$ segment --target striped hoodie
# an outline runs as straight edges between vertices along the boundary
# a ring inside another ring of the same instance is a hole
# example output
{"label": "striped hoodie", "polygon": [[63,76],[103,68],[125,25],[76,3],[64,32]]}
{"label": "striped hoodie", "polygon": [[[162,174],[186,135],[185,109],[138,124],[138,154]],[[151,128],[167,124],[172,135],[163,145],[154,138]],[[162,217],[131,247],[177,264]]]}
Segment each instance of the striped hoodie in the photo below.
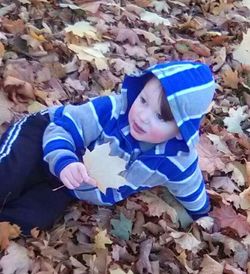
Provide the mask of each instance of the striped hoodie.
{"label": "striped hoodie", "polygon": [[[126,183],[118,189],[108,188],[105,195],[95,187],[84,184],[74,190],[69,190],[79,199],[98,205],[112,205],[124,199],[134,193],[157,186],[165,186],[186,209],[189,214],[195,219],[206,214],[210,206],[208,197],[206,193],[204,181],[198,163],[198,156],[195,147],[199,139],[199,127],[201,119],[205,113],[213,97],[215,85],[209,66],[201,63],[185,61],[157,64],[136,75],[126,76],[124,80],[120,94],[98,97],[85,104],[77,106],[70,105],[50,108],[49,113],[51,122],[45,131],[43,140],[44,160],[49,163],[50,171],[58,177],[63,168],[71,163],[81,161],[81,157],[84,153],[86,148],[93,150],[98,144],[109,143],[112,155],[118,156],[126,161],[126,170],[123,174]],[[153,145],[146,151],[141,149],[140,143],[131,136],[128,121],[128,113],[134,101],[147,81],[148,76],[153,74],[159,79],[165,92],[173,115],[179,128],[181,135],[163,143]]]}

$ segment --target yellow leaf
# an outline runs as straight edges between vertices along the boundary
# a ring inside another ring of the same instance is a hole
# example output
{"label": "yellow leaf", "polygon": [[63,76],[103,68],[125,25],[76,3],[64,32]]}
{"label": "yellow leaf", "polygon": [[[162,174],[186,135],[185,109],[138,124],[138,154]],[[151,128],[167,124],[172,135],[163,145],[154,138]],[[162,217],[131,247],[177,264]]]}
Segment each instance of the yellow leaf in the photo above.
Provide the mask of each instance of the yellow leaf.
{"label": "yellow leaf", "polygon": [[0,58],[2,58],[3,57],[5,52],[5,48],[3,44],[2,43],[1,41],[0,44]]}
{"label": "yellow leaf", "polygon": [[94,61],[96,66],[99,70],[106,69],[108,69],[107,61],[105,57],[102,52],[103,49],[104,51],[104,48],[99,48],[79,46],[77,45],[71,44],[67,46],[69,47],[68,48],[75,52],[80,60],[84,60],[90,62]]}
{"label": "yellow leaf", "polygon": [[111,244],[113,243],[107,235],[107,231],[106,229],[102,231],[99,231],[97,235],[95,235],[95,248],[98,249],[106,249],[106,244]]}
{"label": "yellow leaf", "polygon": [[89,22],[83,21],[81,21],[74,24],[75,25],[70,25],[67,27],[65,29],[66,32],[71,32],[76,35],[83,38],[83,37],[87,37],[95,40],[99,40],[99,39],[96,34],[97,33],[97,29],[95,27],[91,26]]}
{"label": "yellow leaf", "polygon": [[46,41],[46,40],[42,34],[39,35],[37,34],[32,30],[30,30],[30,36],[34,39],[40,42],[42,42]]}
{"label": "yellow leaf", "polygon": [[90,176],[96,180],[99,189],[105,194],[108,187],[117,189],[121,186],[125,184],[126,181],[125,178],[118,174],[125,170],[126,161],[125,161],[117,156],[110,156],[110,147],[108,143],[102,145],[96,146],[94,150],[90,152],[90,151],[86,150],[85,154],[83,157],[83,161],[85,165]]}
{"label": "yellow leaf", "polygon": [[171,24],[169,20],[164,18],[160,16],[155,13],[150,12],[146,11],[143,11],[140,15],[141,19],[144,21],[149,22],[147,23],[152,23],[156,25],[162,24],[168,26],[172,25]]}

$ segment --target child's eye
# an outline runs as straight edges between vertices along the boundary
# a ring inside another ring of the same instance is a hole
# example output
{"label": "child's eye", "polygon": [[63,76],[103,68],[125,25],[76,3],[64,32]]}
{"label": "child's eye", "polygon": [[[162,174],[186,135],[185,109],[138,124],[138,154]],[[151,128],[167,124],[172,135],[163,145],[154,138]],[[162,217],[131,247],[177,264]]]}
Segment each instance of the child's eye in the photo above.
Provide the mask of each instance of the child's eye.
{"label": "child's eye", "polygon": [[141,96],[140,95],[140,100],[142,104],[145,104],[146,102],[146,100]]}
{"label": "child's eye", "polygon": [[159,120],[163,120],[163,116],[161,114],[157,113],[156,115]]}

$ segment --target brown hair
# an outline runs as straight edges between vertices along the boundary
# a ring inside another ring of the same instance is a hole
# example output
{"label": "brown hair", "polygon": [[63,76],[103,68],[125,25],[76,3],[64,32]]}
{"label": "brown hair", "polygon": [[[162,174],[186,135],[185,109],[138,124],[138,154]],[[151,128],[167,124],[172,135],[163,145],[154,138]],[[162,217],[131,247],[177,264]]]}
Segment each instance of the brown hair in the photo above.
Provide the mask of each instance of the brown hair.
{"label": "brown hair", "polygon": [[[161,84],[161,94],[159,99],[160,101],[160,113],[164,121],[170,121],[174,120],[174,119],[169,103],[167,99],[167,96]],[[160,80],[153,74],[151,73],[147,75],[146,78],[147,79],[145,84],[153,78],[155,78],[159,80],[160,83]]]}
{"label": "brown hair", "polygon": [[165,91],[164,91],[162,87],[160,98],[160,110],[162,117],[164,121],[169,121],[174,120],[174,118],[168,101],[167,98]]}

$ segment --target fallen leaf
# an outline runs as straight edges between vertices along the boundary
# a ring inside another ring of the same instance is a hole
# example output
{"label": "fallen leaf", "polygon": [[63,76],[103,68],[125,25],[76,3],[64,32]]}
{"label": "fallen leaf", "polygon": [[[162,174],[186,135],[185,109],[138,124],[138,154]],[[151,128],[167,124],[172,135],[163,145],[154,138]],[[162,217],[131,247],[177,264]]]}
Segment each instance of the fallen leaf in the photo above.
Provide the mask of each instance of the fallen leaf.
{"label": "fallen leaf", "polygon": [[28,250],[24,247],[12,241],[11,241],[6,251],[6,255],[3,256],[0,260],[0,266],[2,269],[2,273],[6,274],[23,273],[29,273],[29,270],[31,270],[31,261],[28,255]]}
{"label": "fallen leaf", "polygon": [[248,188],[244,190],[244,191],[239,194],[240,198],[240,207],[243,209],[250,209],[250,187],[248,187]]}
{"label": "fallen leaf", "polygon": [[4,89],[8,96],[13,102],[17,104],[21,102],[22,103],[27,103],[30,99],[33,100],[35,99],[34,91],[32,85],[28,82],[23,81],[17,78],[11,76],[7,76],[4,81]]}
{"label": "fallen leaf", "polygon": [[136,268],[140,274],[146,273],[145,272],[146,269],[147,273],[152,273],[152,267],[149,258],[150,253],[152,248],[153,242],[153,240],[152,239],[148,239],[144,241],[140,244],[140,252],[139,259],[136,263]]}
{"label": "fallen leaf", "polygon": [[177,214],[174,208],[169,205],[164,201],[156,195],[150,192],[146,192],[139,195],[138,198],[139,199],[143,201],[147,204],[148,210],[150,216],[155,216],[160,217],[163,213],[167,213],[170,217],[172,222],[175,223],[177,222]]}
{"label": "fallen leaf", "polygon": [[24,32],[25,26],[23,20],[19,19],[15,20],[11,20],[5,17],[3,17],[2,24],[5,29],[9,32],[13,34],[18,34],[18,33],[20,34]]}
{"label": "fallen leaf", "polygon": [[145,9],[140,15],[141,20],[148,22],[146,23],[151,23],[157,25],[162,24],[166,26],[170,26],[171,24],[169,20],[158,15],[158,14],[146,11]]}
{"label": "fallen leaf", "polygon": [[0,58],[2,58],[3,57],[5,52],[5,48],[2,42],[0,42]]}
{"label": "fallen leaf", "polygon": [[235,110],[234,108],[230,108],[228,113],[229,115],[230,116],[223,119],[224,123],[227,127],[227,129],[229,132],[236,133],[243,133],[243,131],[241,127],[241,122],[250,116],[246,113],[245,113],[248,108],[247,106],[240,106]]}
{"label": "fallen leaf", "polygon": [[203,134],[200,138],[200,142],[197,146],[197,150],[199,155],[199,162],[201,169],[201,170],[206,171],[211,175],[213,175],[214,174],[216,170],[222,170],[225,168],[225,164],[221,161],[222,156],[220,152],[216,150],[216,147],[212,145],[212,144],[208,138],[204,135]]}
{"label": "fallen leaf", "polygon": [[112,244],[112,242],[108,236],[107,235],[107,231],[106,229],[104,230],[100,230],[95,236],[95,248],[98,249],[106,249],[106,244]]}
{"label": "fallen leaf", "polygon": [[[96,146],[94,150],[92,151],[87,150],[83,156],[83,160],[86,167],[90,176],[96,180],[98,187],[105,195],[107,188],[113,188],[118,189],[119,187],[124,185],[126,181],[124,177],[119,174],[125,170],[126,161],[122,159],[117,156],[111,156],[110,154],[111,152],[109,142],[101,145]],[[96,162],[102,163],[102,165],[97,165]]]}
{"label": "fallen leaf", "polygon": [[245,165],[240,163],[241,162],[235,161],[234,162],[228,163],[226,166],[225,171],[230,172],[232,172],[231,179],[235,181],[236,182],[238,186],[244,186],[247,180],[246,167]]}
{"label": "fallen leaf", "polygon": [[208,216],[204,216],[206,217],[202,217],[195,221],[198,225],[199,225],[205,230],[210,231],[214,224],[214,222],[213,218],[212,218]]}
{"label": "fallen leaf", "polygon": [[14,224],[15,225],[12,225],[8,222],[0,222],[0,249],[3,250],[7,248],[8,248],[10,242],[9,241],[10,239],[14,239],[20,236],[21,232],[20,227]]}
{"label": "fallen leaf", "polygon": [[222,77],[224,84],[224,86],[234,88],[232,89],[237,89],[240,82],[240,80],[238,76],[238,72],[237,70],[233,71],[230,66],[228,69],[223,72]]}
{"label": "fallen leaf", "polygon": [[111,219],[111,223],[113,227],[113,229],[111,232],[111,234],[119,238],[124,240],[128,240],[132,231],[132,224],[131,220],[127,219],[123,214],[124,213],[120,213],[120,220],[115,219]]}
{"label": "fallen leaf", "polygon": [[199,274],[212,274],[210,273],[219,274],[223,274],[224,265],[223,261],[222,263],[220,263],[216,261],[207,254],[205,254],[203,258],[203,260],[200,266],[202,267],[201,272],[200,270]]}
{"label": "fallen leaf", "polygon": [[236,213],[231,206],[222,206],[221,208],[215,207],[212,212],[209,213],[209,216],[215,218],[216,222],[219,226],[220,228],[224,228],[229,227],[234,229],[239,235],[241,237],[248,235],[250,232],[250,224],[249,224],[244,216]]}
{"label": "fallen leaf", "polygon": [[139,38],[137,34],[134,30],[130,29],[122,28],[118,28],[118,32],[116,37],[116,41],[121,42],[125,42],[127,40],[132,45],[136,45],[140,44],[140,42]]}
{"label": "fallen leaf", "polygon": [[188,265],[187,259],[187,256],[185,252],[186,251],[182,251],[179,256],[176,256],[176,257],[180,263],[184,266],[188,273],[193,273],[193,269],[189,267],[191,266]]}
{"label": "fallen leaf", "polygon": [[70,25],[67,27],[65,29],[66,32],[71,32],[76,35],[80,37],[86,37],[90,38],[94,40],[99,40],[99,39],[97,35],[97,31],[95,27],[91,26],[89,22],[85,21],[81,21],[74,24],[75,25]]}
{"label": "fallen leaf", "polygon": [[217,149],[218,150],[222,152],[228,156],[233,156],[232,152],[229,149],[225,141],[224,141],[222,136],[217,136],[219,135],[209,133],[208,135],[207,133],[207,136],[213,143]]}
{"label": "fallen leaf", "polygon": [[235,190],[239,192],[240,192],[240,190],[232,181],[228,176],[224,176],[216,177],[214,176],[211,181],[209,185],[217,190],[220,189],[224,190],[229,193],[233,193]]}
{"label": "fallen leaf", "polygon": [[199,250],[201,249],[201,242],[194,237],[193,234],[189,233],[174,231],[176,232],[171,232],[170,235],[174,240],[179,247],[184,250],[188,250],[193,252],[195,253]]}

